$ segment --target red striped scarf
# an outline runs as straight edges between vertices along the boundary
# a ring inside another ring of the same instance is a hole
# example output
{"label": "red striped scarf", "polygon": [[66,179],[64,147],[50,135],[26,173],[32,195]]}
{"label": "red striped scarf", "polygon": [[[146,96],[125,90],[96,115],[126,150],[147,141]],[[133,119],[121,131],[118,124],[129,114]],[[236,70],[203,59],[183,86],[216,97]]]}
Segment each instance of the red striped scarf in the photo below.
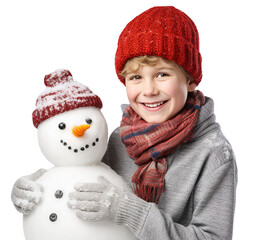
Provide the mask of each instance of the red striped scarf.
{"label": "red striped scarf", "polygon": [[163,123],[155,124],[144,121],[130,106],[124,111],[120,128],[120,133],[122,141],[125,144],[127,153],[134,161],[138,168],[132,177],[132,181],[134,184],[136,195],[149,202],[158,203],[160,197],[163,191],[164,185],[164,180],[167,169],[167,162],[166,157],[175,150],[182,144],[192,139],[193,135],[193,130],[198,118],[199,113],[199,109],[205,102],[205,98],[202,92],[198,91],[195,91],[189,94],[185,105],[181,112],[171,119]]}

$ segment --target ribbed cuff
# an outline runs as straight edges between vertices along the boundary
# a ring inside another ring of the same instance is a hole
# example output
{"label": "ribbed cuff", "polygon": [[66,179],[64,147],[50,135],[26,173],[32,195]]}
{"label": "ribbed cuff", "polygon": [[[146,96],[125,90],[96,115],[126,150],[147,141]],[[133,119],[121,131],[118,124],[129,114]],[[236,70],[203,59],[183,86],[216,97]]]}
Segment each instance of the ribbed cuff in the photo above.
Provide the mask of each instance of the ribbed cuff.
{"label": "ribbed cuff", "polygon": [[129,227],[132,232],[137,236],[141,230],[143,226],[147,216],[150,208],[151,208],[151,203],[149,203],[141,199],[134,194],[127,192],[126,192],[122,195],[124,195],[120,200],[118,208],[116,215],[116,219],[115,219],[117,224],[123,224]]}

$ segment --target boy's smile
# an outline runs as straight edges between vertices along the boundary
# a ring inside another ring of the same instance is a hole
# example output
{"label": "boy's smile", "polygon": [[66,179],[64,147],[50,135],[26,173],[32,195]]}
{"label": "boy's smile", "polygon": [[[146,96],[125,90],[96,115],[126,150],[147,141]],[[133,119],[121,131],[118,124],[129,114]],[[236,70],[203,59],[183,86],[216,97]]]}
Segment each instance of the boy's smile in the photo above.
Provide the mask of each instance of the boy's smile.
{"label": "boy's smile", "polygon": [[164,107],[165,103],[167,103],[167,101],[161,101],[161,102],[145,103],[140,103],[143,104],[145,109],[149,111],[157,111],[163,107]]}
{"label": "boy's smile", "polygon": [[127,94],[130,104],[137,114],[141,116],[145,121],[153,123],[162,123],[174,117],[184,107],[187,97],[188,92],[194,90],[196,86],[195,83],[189,83],[184,72],[181,71],[174,62],[167,62],[160,58],[159,59],[155,66],[145,65],[141,66],[138,70],[132,71],[126,75],[125,82]]}

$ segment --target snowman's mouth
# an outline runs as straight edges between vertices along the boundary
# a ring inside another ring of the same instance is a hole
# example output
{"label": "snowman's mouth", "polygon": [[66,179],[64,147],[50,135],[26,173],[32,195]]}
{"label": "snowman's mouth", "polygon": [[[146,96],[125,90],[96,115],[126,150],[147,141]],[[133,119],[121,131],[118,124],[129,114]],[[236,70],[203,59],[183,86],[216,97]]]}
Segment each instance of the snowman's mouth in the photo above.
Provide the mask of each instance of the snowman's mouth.
{"label": "snowman's mouth", "polygon": [[60,143],[63,144],[64,147],[67,147],[67,149],[76,153],[78,153],[80,151],[84,151],[89,148],[92,147],[96,146],[97,142],[99,142],[99,138],[96,138],[95,141],[90,144],[86,144],[86,145],[79,148],[74,148],[68,144],[68,143],[63,140],[60,140]]}

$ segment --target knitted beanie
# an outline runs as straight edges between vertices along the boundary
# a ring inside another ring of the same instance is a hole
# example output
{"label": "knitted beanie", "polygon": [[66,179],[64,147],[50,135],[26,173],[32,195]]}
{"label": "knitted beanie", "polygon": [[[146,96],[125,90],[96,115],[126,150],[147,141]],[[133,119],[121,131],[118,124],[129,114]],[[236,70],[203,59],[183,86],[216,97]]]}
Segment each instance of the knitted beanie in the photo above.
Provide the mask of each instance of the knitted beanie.
{"label": "knitted beanie", "polygon": [[34,126],[37,128],[39,124],[43,121],[60,113],[81,107],[93,106],[98,108],[102,108],[102,103],[100,98],[96,95],[87,87],[77,82],[73,81],[72,74],[67,70],[57,70],[52,73],[45,76],[44,81],[46,88],[38,97],[36,103],[36,108],[33,112],[32,117]]}
{"label": "knitted beanie", "polygon": [[171,6],[163,6],[161,7],[153,7],[142,13],[129,22],[122,32],[118,41],[118,45],[115,57],[115,67],[118,77],[124,85],[125,84],[125,80],[120,74],[128,60],[134,57],[146,55],[152,55],[175,61],[179,65],[183,67],[194,80],[197,86],[200,83],[202,76],[201,64],[202,60],[199,50],[199,35],[196,27],[193,21],[183,12]]}

